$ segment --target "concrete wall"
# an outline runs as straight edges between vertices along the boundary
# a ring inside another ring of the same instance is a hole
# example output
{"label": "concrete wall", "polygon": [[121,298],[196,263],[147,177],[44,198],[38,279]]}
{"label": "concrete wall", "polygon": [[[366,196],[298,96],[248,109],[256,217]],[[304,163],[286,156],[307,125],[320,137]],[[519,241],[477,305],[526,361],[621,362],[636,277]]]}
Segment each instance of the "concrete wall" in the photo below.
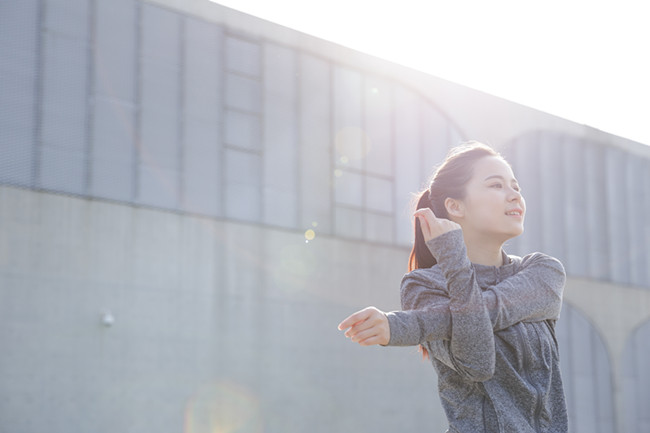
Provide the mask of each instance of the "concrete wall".
{"label": "concrete wall", "polygon": [[0,252],[0,344],[7,349],[0,359],[0,431],[247,431],[445,431],[445,422],[437,399],[435,372],[411,349],[355,347],[339,334],[335,325],[350,312],[367,305],[398,309],[398,285],[406,266],[411,234],[408,207],[411,193],[419,190],[449,147],[469,138],[496,145],[513,164],[529,206],[525,234],[507,245],[507,252],[522,255],[538,249],[562,259],[569,273],[564,308],[558,331],[572,432],[647,432],[650,419],[644,407],[650,380],[642,367],[650,346],[650,226],[647,218],[650,189],[650,148],[502,100],[247,16],[204,0],[29,0],[0,3]]}
{"label": "concrete wall", "polygon": [[[38,431],[75,432],[154,431],[167,432],[248,431],[314,432],[416,429],[423,421],[417,414],[435,417],[436,430],[443,429],[442,415],[436,405],[434,373],[414,349],[363,349],[349,343],[335,327],[353,309],[371,302],[384,309],[399,308],[397,288],[403,271],[405,250],[321,237],[306,243],[302,233],[269,228],[7,187],[0,187],[1,262],[0,338],[5,349],[0,365],[2,431]],[[402,408],[402,398],[414,394],[419,397]],[[110,327],[103,322],[107,312],[114,320]]]}

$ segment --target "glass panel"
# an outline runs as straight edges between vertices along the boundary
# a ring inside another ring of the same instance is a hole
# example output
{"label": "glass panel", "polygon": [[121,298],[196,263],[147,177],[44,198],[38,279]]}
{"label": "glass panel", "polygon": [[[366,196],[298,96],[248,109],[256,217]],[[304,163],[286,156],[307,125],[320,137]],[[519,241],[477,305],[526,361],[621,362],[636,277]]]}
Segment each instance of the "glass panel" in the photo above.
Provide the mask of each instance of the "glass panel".
{"label": "glass panel", "polygon": [[179,67],[180,63],[179,53],[180,49],[180,16],[172,11],[166,9],[143,3],[142,10],[142,53],[143,59],[155,63]]}
{"label": "glass panel", "polygon": [[380,215],[367,212],[365,215],[365,235],[367,240],[376,242],[387,243],[392,243],[394,240],[394,231],[393,218],[392,216]]}
{"label": "glass panel", "polygon": [[227,185],[232,185],[236,184],[249,186],[259,188],[261,184],[261,157],[257,154],[229,149],[225,151],[226,157],[226,179]]}
{"label": "glass panel", "polygon": [[566,182],[563,171],[565,162],[562,158],[557,156],[562,155],[564,142],[562,137],[552,133],[545,132],[540,135],[539,148],[539,160],[533,162],[540,165],[540,180],[541,184],[539,201],[533,204],[533,211],[540,214],[542,222],[542,251],[557,258],[562,262],[566,261],[565,242],[566,210],[564,205]]}
{"label": "glass panel", "polygon": [[561,357],[561,366],[569,418],[569,431],[614,433],[614,429],[612,374],[606,346],[595,328],[575,309],[565,302],[560,319],[557,324],[556,331]]}
{"label": "glass panel", "polygon": [[188,121],[184,127],[184,150],[183,161],[182,204],[183,208],[189,211],[213,215],[218,215],[220,211],[221,183],[221,153],[218,144],[218,132],[215,124],[196,121]]}
{"label": "glass panel", "polygon": [[639,286],[649,284],[645,276],[648,245],[646,238],[644,225],[648,218],[644,204],[648,202],[649,192],[645,189],[644,176],[647,171],[648,160],[645,160],[635,155],[626,154],[626,176],[627,206],[626,213],[627,223],[623,225],[627,228],[627,234],[629,242],[628,252],[630,283]]}
{"label": "glass panel", "polygon": [[568,273],[574,275],[587,276],[587,262],[588,256],[584,253],[589,241],[585,222],[587,218],[586,196],[584,187],[586,180],[584,162],[584,146],[578,139],[569,137],[563,141],[564,181],[560,187],[565,191],[564,213],[566,221],[564,234],[566,251],[566,260],[564,265]]}
{"label": "glass panel", "polygon": [[339,67],[335,67],[334,72],[334,128],[335,160],[340,167],[363,168],[363,160],[366,156],[368,140],[366,132],[362,129],[361,106],[361,76],[359,72]]}
{"label": "glass panel", "polygon": [[449,140],[449,129],[452,127],[446,118],[427,101],[421,100],[420,106],[421,116],[423,163],[423,175],[428,179],[434,172],[436,166],[443,162],[447,154],[449,148],[452,144]]}
{"label": "glass panel", "polygon": [[136,77],[135,73],[136,49],[136,14],[133,0],[104,0],[96,2],[94,46],[94,92],[109,97],[131,101],[135,101]]}
{"label": "glass panel", "polygon": [[85,146],[85,136],[87,89],[87,48],[84,42],[77,41],[51,33],[45,33],[43,92],[42,109],[43,117],[42,130],[43,144],[69,148],[76,150],[82,150]]}
{"label": "glass panel", "polygon": [[177,170],[165,168],[161,166],[139,165],[139,177],[138,202],[148,205],[170,209],[174,209],[178,207],[179,187],[179,174]]}
{"label": "glass panel", "polygon": [[138,149],[140,162],[150,166],[160,166],[169,169],[178,169],[179,162],[179,148],[178,117],[150,109],[142,112],[141,119],[141,143]]}
{"label": "glass panel", "polygon": [[85,193],[85,156],[83,151],[78,151],[52,146],[44,146],[41,151],[41,179],[42,187],[47,189],[74,194],[81,194]]}
{"label": "glass panel", "polygon": [[118,100],[100,98],[96,98],[93,105],[94,109],[94,113],[92,125],[92,149],[91,154],[93,159],[112,158],[131,159],[135,144],[135,126],[134,122],[135,118],[135,109],[132,103],[124,103]]}
{"label": "glass panel", "polygon": [[363,228],[364,223],[363,212],[360,210],[352,209],[341,207],[335,207],[335,224],[337,237],[338,236],[359,239],[363,237],[364,227]]}
{"label": "glass panel", "polygon": [[393,212],[393,183],[389,180],[366,176],[366,207],[371,210],[382,212],[391,213]]}
{"label": "glass panel", "polygon": [[310,227],[313,223],[317,224],[319,233],[331,233],[331,209],[332,183],[330,125],[330,91],[329,64],[321,59],[309,56],[301,56],[300,66],[301,80],[299,80],[300,92],[299,128],[300,156],[299,168],[300,172],[300,181],[301,227]]}
{"label": "glass panel", "polygon": [[225,114],[225,142],[227,145],[236,146],[248,149],[261,149],[261,144],[260,119],[258,115],[243,113],[231,110],[227,110]]}
{"label": "glass panel", "polygon": [[623,381],[623,398],[625,410],[623,415],[624,419],[625,431],[632,433],[645,433],[650,426],[650,414],[647,409],[647,403],[650,399],[650,375],[647,365],[650,354],[650,322],[646,321],[634,333],[626,345],[625,352],[622,357],[623,365],[622,371]]}
{"label": "glass panel", "polygon": [[[606,209],[608,217],[607,231],[609,243],[607,264],[610,270],[610,278],[615,282],[630,284],[629,251],[630,245],[627,228],[627,213],[629,212],[625,179],[626,174],[625,155],[620,149],[608,147],[605,153],[605,173],[604,178],[606,183],[605,196]],[[605,227],[601,227],[599,232],[602,233]]]}
{"label": "glass panel", "polygon": [[133,164],[126,159],[101,159],[93,162],[92,166],[90,184],[91,187],[90,192],[90,196],[122,201],[131,201],[133,198],[134,169]]}
{"label": "glass panel", "polygon": [[233,37],[226,37],[226,62],[228,70],[245,74],[251,76],[259,76],[261,71],[260,62],[260,48],[258,44]]}
{"label": "glass panel", "polygon": [[605,235],[608,218],[608,211],[605,197],[607,177],[605,175],[605,155],[603,147],[594,143],[589,143],[585,147],[585,185],[586,204],[588,211],[585,221],[589,235],[589,247],[585,251],[588,258],[588,276],[599,279],[610,279],[608,260],[609,248],[609,240]]}
{"label": "glass panel", "polygon": [[396,90],[394,115],[395,129],[395,175],[396,231],[398,243],[410,245],[412,240],[412,227],[410,214],[411,194],[420,190],[427,178],[420,173],[421,162],[420,131],[418,117],[418,95],[399,86]]}
{"label": "glass panel", "polygon": [[516,160],[512,162],[516,176],[522,189],[522,193],[527,205],[527,213],[525,217],[525,228],[524,233],[518,238],[519,249],[523,255],[527,254],[534,251],[540,251],[543,249],[542,242],[542,217],[540,209],[542,183],[541,182],[539,148],[538,144],[539,138],[539,133],[532,133],[518,138],[514,145],[516,148]]}
{"label": "glass panel", "polygon": [[183,90],[184,94],[184,110],[187,116],[210,121],[216,121],[219,117],[222,99],[221,93],[221,66],[219,62],[219,41],[221,34],[214,26],[187,19],[184,59],[185,57]]}
{"label": "glass panel", "polygon": [[392,101],[392,86],[389,82],[373,78],[367,78],[365,84],[365,100],[364,104],[365,110],[365,128],[367,135],[367,145],[369,146],[366,159],[366,169],[368,172],[382,175],[391,176],[393,171],[392,145],[392,136],[393,128],[391,115]]}
{"label": "glass panel", "polygon": [[336,171],[335,180],[335,195],[336,203],[340,204],[344,204],[360,208],[363,206],[363,183],[364,177],[360,174],[340,169]]}
{"label": "glass panel", "polygon": [[226,103],[229,108],[234,108],[246,111],[257,113],[261,112],[261,83],[256,79],[250,78],[228,73],[226,76],[226,86],[225,90],[226,98]]}
{"label": "glass panel", "polygon": [[44,24],[46,29],[54,33],[78,40],[86,40],[88,33],[88,0],[47,0],[46,12],[44,15]]}
{"label": "glass panel", "polygon": [[297,207],[296,192],[274,188],[264,187],[264,223],[290,228],[295,228],[297,224]]}
{"label": "glass panel", "polygon": [[0,14],[0,74],[0,129],[0,151],[3,155],[0,159],[0,182],[28,186],[32,186],[33,157],[36,126],[35,121],[36,106],[35,102],[35,76],[42,71],[37,71],[37,44],[40,37],[38,17],[38,1],[31,0],[19,2],[2,2]]}

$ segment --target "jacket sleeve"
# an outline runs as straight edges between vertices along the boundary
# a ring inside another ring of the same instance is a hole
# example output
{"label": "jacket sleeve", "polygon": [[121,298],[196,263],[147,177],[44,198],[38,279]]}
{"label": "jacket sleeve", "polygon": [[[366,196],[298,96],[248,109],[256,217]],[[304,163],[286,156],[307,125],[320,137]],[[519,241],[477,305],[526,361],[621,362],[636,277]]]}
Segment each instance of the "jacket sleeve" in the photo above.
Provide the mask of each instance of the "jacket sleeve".
{"label": "jacket sleeve", "polygon": [[[561,262],[554,258],[541,253],[533,253],[523,258],[520,271],[496,285],[486,287],[482,294],[494,331],[502,330],[520,322],[533,322],[547,320],[557,320],[561,311],[563,291],[566,279],[566,275]],[[401,288],[401,300],[403,312],[389,313],[389,321],[391,328],[391,339],[394,328],[396,336],[395,345],[414,345],[436,340],[449,339],[451,335],[451,317],[449,309],[449,298],[447,292],[436,287],[415,273],[409,273],[403,278]]]}
{"label": "jacket sleeve", "polygon": [[[447,349],[443,354],[449,359],[441,360],[449,364],[461,375],[470,381],[486,381],[494,374],[495,357],[494,338],[490,316],[475,277],[474,271],[468,258],[461,230],[459,229],[444,234],[429,241],[427,245],[436,258],[446,282],[445,291],[448,295],[449,327],[449,341],[445,342]],[[432,306],[426,311],[428,317],[437,316],[435,309],[444,309],[444,305]],[[410,320],[418,321],[427,318],[416,314]],[[443,292],[437,292],[426,296],[441,296]],[[435,326],[424,325],[424,329],[435,329]],[[393,330],[391,330],[391,341],[393,338]],[[393,324],[389,316],[389,325]],[[442,319],[443,326],[446,319]],[[434,333],[437,338],[441,336]]]}
{"label": "jacket sleeve", "polygon": [[535,253],[525,257],[522,262],[522,268],[514,275],[493,286],[487,287],[483,294],[494,330],[501,330],[520,322],[534,322],[546,320],[557,320],[560,314],[566,277],[564,269],[560,261],[554,258],[541,253]]}

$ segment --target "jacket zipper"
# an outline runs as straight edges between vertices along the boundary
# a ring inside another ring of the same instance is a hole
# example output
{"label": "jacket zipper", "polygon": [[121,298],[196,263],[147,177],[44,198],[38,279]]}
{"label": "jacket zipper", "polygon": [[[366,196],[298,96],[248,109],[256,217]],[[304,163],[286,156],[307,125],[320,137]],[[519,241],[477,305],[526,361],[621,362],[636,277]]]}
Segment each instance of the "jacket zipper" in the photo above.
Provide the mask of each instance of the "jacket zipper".
{"label": "jacket zipper", "polygon": [[542,406],[542,394],[538,387],[532,381],[526,365],[532,365],[533,359],[531,350],[522,331],[520,330],[520,326],[525,326],[521,324],[515,328],[519,337],[524,350],[524,365],[523,374],[527,381],[534,387],[536,394],[536,405],[534,414],[535,432],[541,433],[541,430],[539,418],[541,414]]}

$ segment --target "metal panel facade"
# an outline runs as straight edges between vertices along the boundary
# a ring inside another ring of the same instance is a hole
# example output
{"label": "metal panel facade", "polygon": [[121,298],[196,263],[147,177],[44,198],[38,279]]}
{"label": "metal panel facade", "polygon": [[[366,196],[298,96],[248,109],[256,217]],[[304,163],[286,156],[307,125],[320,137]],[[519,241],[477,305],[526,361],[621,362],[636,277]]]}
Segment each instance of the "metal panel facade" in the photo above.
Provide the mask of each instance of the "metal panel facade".
{"label": "metal panel facade", "polygon": [[[413,353],[390,351],[379,361],[374,353],[341,348],[333,323],[350,309],[378,297],[387,306],[397,306],[402,263],[383,264],[406,256],[412,237],[410,201],[451,147],[466,138],[457,126],[468,119],[452,119],[416,86],[319,51],[288,44],[142,0],[24,0],[0,3],[0,225],[0,310],[6,324],[0,332],[2,346],[11,348],[0,362],[1,397],[0,420],[15,431],[70,431],[65,420],[81,418],[79,431],[98,431],[99,419],[108,431],[180,431],[183,410],[190,414],[226,395],[260,407],[271,430],[287,432],[365,430],[334,394],[346,386],[359,411],[366,409],[362,398],[373,397],[389,421],[375,420],[376,431],[417,430],[430,421],[444,429],[443,415],[432,400],[434,382],[413,391],[432,371],[390,366],[412,366]],[[542,250],[563,260],[570,279],[609,282],[625,297],[629,291],[650,289],[650,160],[595,139],[542,129],[518,135],[501,147],[514,168],[527,201],[526,234],[505,246],[513,255]],[[619,361],[591,316],[577,304],[567,304],[557,328],[573,432],[610,432],[623,416],[631,432],[647,431],[648,419],[640,404],[649,400],[650,379],[642,370],[650,336],[646,322],[631,336],[624,353],[625,413],[618,413]],[[115,305],[125,326],[112,335],[85,325],[95,320],[97,302]],[[191,387],[221,374],[256,390],[254,399],[221,382],[217,396]],[[394,410],[377,383],[400,395],[417,395],[418,418]],[[317,346],[303,344],[310,333],[323,337]],[[317,242],[304,242],[306,229],[315,230]],[[363,363],[381,366],[366,378]],[[43,352],[57,355],[43,360]]]}

